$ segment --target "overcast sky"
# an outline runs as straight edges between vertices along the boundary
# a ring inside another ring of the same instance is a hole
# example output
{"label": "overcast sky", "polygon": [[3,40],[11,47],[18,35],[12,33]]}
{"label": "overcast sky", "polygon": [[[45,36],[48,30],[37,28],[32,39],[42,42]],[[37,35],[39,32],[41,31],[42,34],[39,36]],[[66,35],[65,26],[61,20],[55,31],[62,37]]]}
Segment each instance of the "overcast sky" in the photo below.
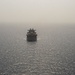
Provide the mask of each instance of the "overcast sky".
{"label": "overcast sky", "polygon": [[62,23],[67,24],[75,24],[75,0],[0,0],[0,23],[41,23],[39,24],[43,23],[47,23],[50,24],[48,23],[52,24],[50,23],[59,24],[57,23],[61,24],[59,23],[64,24]]}

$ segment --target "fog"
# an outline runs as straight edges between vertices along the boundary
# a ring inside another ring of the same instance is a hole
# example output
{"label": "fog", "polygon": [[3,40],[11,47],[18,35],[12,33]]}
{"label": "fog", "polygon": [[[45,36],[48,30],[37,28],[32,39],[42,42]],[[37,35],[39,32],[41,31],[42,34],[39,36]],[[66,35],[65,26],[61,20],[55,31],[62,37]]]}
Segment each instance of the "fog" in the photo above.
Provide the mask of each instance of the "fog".
{"label": "fog", "polygon": [[0,0],[0,23],[16,23],[31,24],[41,24],[39,25],[44,24],[75,24],[75,0]]}

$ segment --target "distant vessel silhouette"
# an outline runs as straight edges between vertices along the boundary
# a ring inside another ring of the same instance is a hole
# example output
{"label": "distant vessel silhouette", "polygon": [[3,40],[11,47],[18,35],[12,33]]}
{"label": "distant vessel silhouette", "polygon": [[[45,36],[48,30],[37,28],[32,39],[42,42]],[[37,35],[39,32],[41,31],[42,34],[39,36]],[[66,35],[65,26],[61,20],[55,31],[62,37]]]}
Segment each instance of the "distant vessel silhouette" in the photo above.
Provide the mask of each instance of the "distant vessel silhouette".
{"label": "distant vessel silhouette", "polygon": [[30,28],[28,31],[26,37],[27,35],[27,41],[34,42],[32,41],[37,41],[37,35],[35,31],[35,30]]}

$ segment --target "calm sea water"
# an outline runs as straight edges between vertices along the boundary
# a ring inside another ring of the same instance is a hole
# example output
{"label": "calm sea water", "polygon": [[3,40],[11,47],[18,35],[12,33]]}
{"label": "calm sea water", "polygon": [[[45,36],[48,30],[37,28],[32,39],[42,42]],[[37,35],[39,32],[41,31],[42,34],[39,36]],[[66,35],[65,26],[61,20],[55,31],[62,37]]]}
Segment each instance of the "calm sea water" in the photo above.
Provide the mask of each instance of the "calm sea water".
{"label": "calm sea water", "polygon": [[[75,25],[70,25],[54,26],[41,26],[39,25],[35,26],[21,25],[0,25],[0,75],[75,75]],[[31,26],[37,30],[38,38],[37,42],[27,42],[26,39],[27,28],[28,30]]]}

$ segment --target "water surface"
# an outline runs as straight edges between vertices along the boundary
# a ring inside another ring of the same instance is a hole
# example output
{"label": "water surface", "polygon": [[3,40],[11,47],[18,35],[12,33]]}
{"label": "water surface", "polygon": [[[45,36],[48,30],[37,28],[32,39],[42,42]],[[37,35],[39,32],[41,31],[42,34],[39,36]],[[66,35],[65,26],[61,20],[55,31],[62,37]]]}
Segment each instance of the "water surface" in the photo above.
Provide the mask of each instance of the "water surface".
{"label": "water surface", "polygon": [[37,27],[39,26],[33,26],[37,31],[38,35],[38,39],[37,42],[28,42],[26,41],[26,37],[27,29],[30,28],[29,26],[25,25],[21,26],[15,25],[0,25],[0,75],[75,75],[75,26],[73,25],[56,26],[43,26]]}

